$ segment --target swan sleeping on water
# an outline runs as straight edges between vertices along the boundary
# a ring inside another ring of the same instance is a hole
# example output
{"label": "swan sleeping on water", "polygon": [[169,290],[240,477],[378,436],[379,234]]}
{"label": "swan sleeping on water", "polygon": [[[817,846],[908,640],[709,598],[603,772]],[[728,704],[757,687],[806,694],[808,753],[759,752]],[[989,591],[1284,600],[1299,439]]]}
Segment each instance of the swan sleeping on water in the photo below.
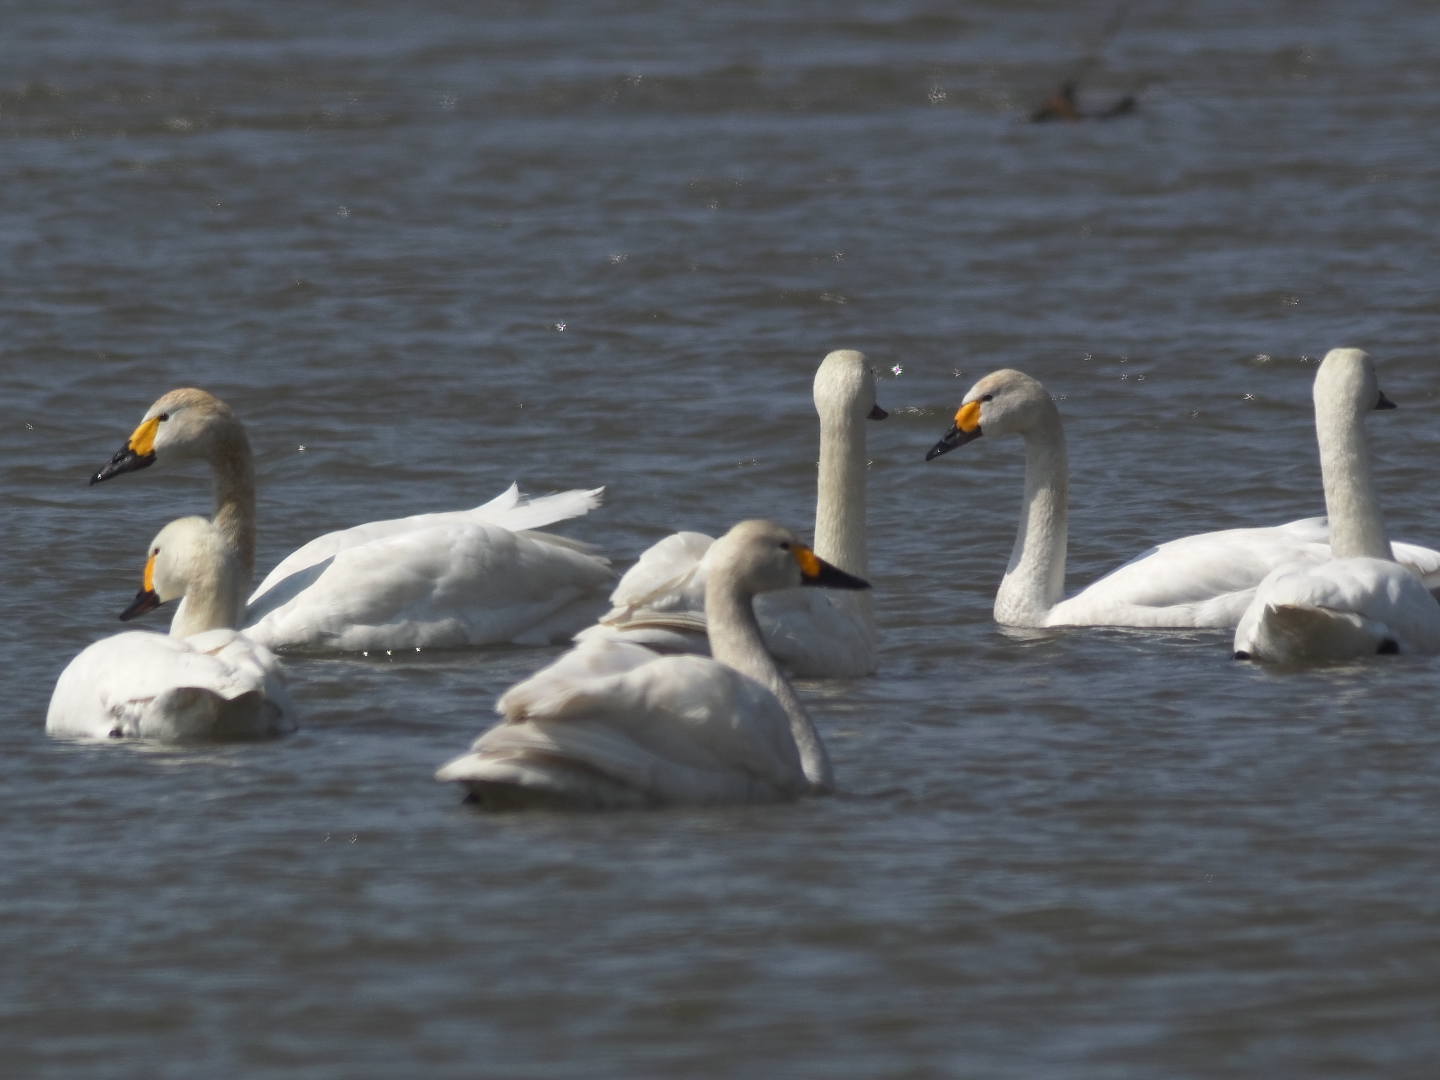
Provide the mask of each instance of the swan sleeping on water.
{"label": "swan sleeping on water", "polygon": [[464,783],[475,800],[495,809],[532,806],[598,809],[685,804],[760,803],[831,791],[834,781],[822,738],[767,648],[751,601],[759,593],[805,585],[857,590],[869,584],[824,562],[785,528],[766,521],[743,521],[712,544],[705,599],[712,658],[692,655],[662,656],[633,642],[601,637],[589,639],[502,696],[496,706],[504,719],[479,737],[469,752],[441,767],[436,779]]}
{"label": "swan sleeping on water", "polygon": [[[273,649],[340,651],[563,641],[587,623],[613,577],[607,561],[575,541],[532,530],[584,514],[598,505],[602,489],[569,491],[531,499],[512,488],[475,509],[371,522],[320,536],[282,560],[251,595],[242,621],[250,638]],[[201,389],[173,389],[154,403],[123,447],[91,479],[92,484],[163,460],[201,458],[210,465],[215,489],[214,523],[249,578],[255,561],[255,498],[251,448],[243,426],[224,402]]]}
{"label": "swan sleeping on water", "polygon": [[294,713],[274,654],[233,629],[241,608],[246,575],[220,532],[203,517],[186,517],[167,524],[150,546],[141,592],[120,618],[126,620],[183,595],[187,602],[174,616],[169,636],[143,631],[126,632],[94,642],[73,659],[58,679],[47,713],[46,730],[52,735],[100,738],[141,738],[171,741],[224,738],[261,738],[295,730]]}
{"label": "swan sleeping on water", "polygon": [[[1365,410],[1390,406],[1378,387],[1372,361],[1361,349],[1334,349],[1325,356],[1315,379],[1316,423],[1330,531],[1332,560],[1318,564],[1300,563],[1276,568],[1260,583],[1237,628],[1234,640],[1234,657],[1288,663],[1344,659],[1381,653],[1440,653],[1440,604],[1414,572],[1394,561],[1372,480],[1370,452],[1363,424]],[[1346,405],[1345,412],[1330,405],[1336,402]]]}
{"label": "swan sleeping on water", "polygon": [[[1016,370],[1004,369],[984,376],[966,394],[950,429],[926,455],[927,461],[986,435],[1021,435],[1026,449],[1025,490],[1021,520],[1007,570],[994,602],[994,617],[1000,624],[1029,627],[1099,625],[1147,627],[1236,627],[1260,580],[1275,567],[1297,560],[1318,563],[1331,559],[1325,518],[1310,518],[1272,527],[1230,529],[1193,535],[1164,543],[1140,555],[1069,598],[1063,599],[1067,538],[1068,463],[1059,411],[1040,382]],[[1426,577],[1428,586],[1440,586],[1440,552],[1401,543],[1395,547],[1396,557]],[[1357,414],[1344,401],[1317,400],[1316,406],[1337,418],[1320,429],[1321,442],[1359,423]],[[1354,491],[1369,480],[1343,471],[1334,477],[1336,491]],[[1364,407],[1377,407],[1373,396]]]}
{"label": "swan sleeping on water", "polygon": [[[874,376],[862,352],[836,349],[823,358],[814,378],[814,402],[821,426],[815,519],[815,551],[820,557],[855,575],[867,574],[866,528],[866,421],[884,419],[887,413],[877,405]],[[644,552],[611,593],[612,609],[597,624],[578,635],[577,640],[608,637],[639,643],[664,652],[706,652],[704,595],[713,539],[699,532],[679,532],[666,537]],[[874,671],[876,636],[870,597],[863,593],[834,596],[809,590],[793,590],[762,596],[756,605],[767,647],[790,673],[803,677],[843,677],[864,675]]]}

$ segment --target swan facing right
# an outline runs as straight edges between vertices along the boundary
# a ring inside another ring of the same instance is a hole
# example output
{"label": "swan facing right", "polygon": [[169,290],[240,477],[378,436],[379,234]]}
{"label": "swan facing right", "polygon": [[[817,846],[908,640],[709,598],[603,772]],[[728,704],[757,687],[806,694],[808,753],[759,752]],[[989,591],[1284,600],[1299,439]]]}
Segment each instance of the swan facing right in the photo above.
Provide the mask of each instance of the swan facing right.
{"label": "swan facing right", "polygon": [[473,800],[492,810],[534,806],[588,809],[773,802],[833,789],[833,773],[821,736],[766,646],[752,603],[758,594],[805,585],[853,590],[868,589],[868,583],[825,562],[786,529],[769,521],[742,521],[712,545],[704,599],[712,656],[659,656],[644,646],[611,638],[591,638],[501,696],[496,706],[503,719],[477,739],[470,751],[438,769],[437,780],[464,784]]}
{"label": "swan facing right", "polygon": [[1236,658],[1292,664],[1350,659],[1385,653],[1440,654],[1440,604],[1415,573],[1395,561],[1372,480],[1371,454],[1363,423],[1364,413],[1373,408],[1394,407],[1379,389],[1372,359],[1363,350],[1332,349],[1322,361],[1314,383],[1317,428],[1333,558],[1320,564],[1299,563],[1278,567],[1262,580],[1236,628],[1232,652]]}

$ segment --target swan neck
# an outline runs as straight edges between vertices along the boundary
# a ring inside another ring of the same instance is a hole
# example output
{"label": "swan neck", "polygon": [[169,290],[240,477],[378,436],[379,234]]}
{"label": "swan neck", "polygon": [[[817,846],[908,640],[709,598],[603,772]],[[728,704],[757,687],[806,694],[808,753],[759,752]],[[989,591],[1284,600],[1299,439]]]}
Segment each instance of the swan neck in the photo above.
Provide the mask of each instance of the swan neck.
{"label": "swan neck", "polygon": [[1005,576],[996,598],[994,613],[997,622],[1008,625],[1031,626],[1043,625],[1049,612],[1063,597],[1067,551],[1068,509],[1068,460],[1059,414],[1052,408],[1051,420],[1034,428],[1025,434],[1026,461],[1024,498],[1018,530]]}
{"label": "swan neck", "polygon": [[751,598],[723,580],[721,575],[712,575],[706,587],[706,617],[712,655],[714,659],[759,682],[774,694],[789,718],[791,732],[798,750],[803,770],[814,792],[827,792],[833,789],[833,769],[821,737],[788,680],[766,648]]}
{"label": "swan neck", "polygon": [[1363,557],[1390,559],[1392,554],[1374,484],[1371,452],[1362,419],[1352,411],[1340,408],[1326,409],[1317,401],[1316,425],[1332,555],[1336,558]]}
{"label": "swan neck", "polygon": [[210,460],[214,485],[215,507],[213,520],[243,569],[247,579],[253,574],[256,542],[255,521],[255,488],[252,453],[244,428],[236,421],[224,430],[216,441]]}
{"label": "swan neck", "polygon": [[[864,420],[846,412],[839,415],[821,416],[814,538],[814,549],[821,558],[852,574],[867,577],[868,558],[866,528],[867,453]],[[852,607],[868,622],[872,619],[870,593],[866,589],[834,597],[842,604]]]}
{"label": "swan neck", "polygon": [[187,585],[185,595],[174,615],[170,629],[171,636],[179,638],[216,629],[233,629],[238,626],[244,606],[245,584],[235,564],[227,559],[204,568],[192,577]]}

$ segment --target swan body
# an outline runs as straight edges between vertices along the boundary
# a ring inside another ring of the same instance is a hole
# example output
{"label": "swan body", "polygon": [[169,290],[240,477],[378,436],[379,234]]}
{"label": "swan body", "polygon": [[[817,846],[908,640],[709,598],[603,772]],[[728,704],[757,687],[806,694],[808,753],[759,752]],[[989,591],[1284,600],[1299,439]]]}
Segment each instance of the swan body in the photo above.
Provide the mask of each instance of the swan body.
{"label": "swan body", "polygon": [[[1063,598],[1068,526],[1068,464],[1059,412],[1041,383],[1019,371],[1004,369],[982,377],[965,396],[951,428],[927,455],[927,461],[985,435],[1020,434],[1026,447],[1025,492],[1021,520],[1007,570],[994,602],[994,618],[1002,624],[1035,627],[1101,625],[1165,628],[1201,627],[1235,628],[1263,577],[1276,567],[1293,563],[1318,564],[1332,559],[1327,518],[1310,518],[1275,526],[1222,530],[1188,536],[1150,548],[1068,599]],[[1395,552],[1434,586],[1440,586],[1440,551],[1400,544]],[[1338,481],[1356,499],[1360,478],[1350,475]]]}
{"label": "swan body", "polygon": [[866,583],[825,563],[784,529],[766,521],[742,522],[712,545],[705,598],[712,657],[662,654],[624,639],[597,636],[583,641],[552,664],[506,692],[496,705],[503,720],[480,736],[468,752],[440,768],[436,779],[464,784],[474,799],[492,809],[545,806],[585,809],[771,802],[831,790],[834,776],[821,738],[774,659],[769,654],[751,601],[759,593],[809,584],[860,590]]}
{"label": "swan body", "polygon": [[47,713],[46,729],[51,735],[90,738],[135,738],[164,741],[263,738],[295,730],[295,714],[274,653],[229,627],[238,614],[242,571],[209,520],[191,517],[171,522],[154,540],[146,570],[146,585],[122,620],[184,594],[192,601],[184,615],[177,611],[170,635],[138,631],[120,633],[89,645],[66,666],[55,686]]}
{"label": "swan body", "polygon": [[[243,621],[248,637],[272,649],[335,652],[563,641],[588,622],[613,578],[608,561],[580,543],[534,530],[586,513],[599,505],[602,489],[569,491],[531,499],[512,486],[493,500],[471,510],[426,514],[368,523],[322,535],[282,560],[250,597]],[[254,565],[255,509],[252,455],[243,426],[223,402],[203,390],[187,388],[169,392],[153,404],[121,450],[91,479],[93,483],[170,458],[200,457],[210,465],[216,492],[215,524],[249,574]]]}
{"label": "swan body", "polygon": [[1333,558],[1319,563],[1295,562],[1273,569],[1259,584],[1235,631],[1235,657],[1292,664],[1345,659],[1392,652],[1433,654],[1440,651],[1440,606],[1418,574],[1397,562],[1372,485],[1370,454],[1363,426],[1364,412],[1387,403],[1378,387],[1371,358],[1359,349],[1333,349],[1326,355],[1316,375],[1314,395]]}
{"label": "swan body", "polygon": [[[823,359],[816,372],[813,395],[821,426],[814,549],[822,558],[853,574],[865,575],[868,563],[865,538],[866,456],[864,423],[888,415],[877,405],[874,376],[863,353],[853,350],[834,350]],[[699,532],[678,532],[662,539],[642,554],[613,590],[610,611],[594,626],[577,635],[577,641],[603,637],[634,642],[667,653],[706,653],[704,594],[711,565],[707,557],[714,538]],[[786,670],[800,677],[845,677],[869,674],[874,671],[877,636],[869,596],[796,589],[757,596],[756,608],[767,645]]]}

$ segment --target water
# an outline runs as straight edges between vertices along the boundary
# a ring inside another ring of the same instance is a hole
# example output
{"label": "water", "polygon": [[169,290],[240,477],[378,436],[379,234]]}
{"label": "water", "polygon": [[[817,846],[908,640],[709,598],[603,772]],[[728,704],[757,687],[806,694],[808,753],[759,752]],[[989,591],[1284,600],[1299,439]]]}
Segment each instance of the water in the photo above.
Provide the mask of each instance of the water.
{"label": "water", "polygon": [[[1231,663],[1225,633],[1003,632],[988,617],[1019,507],[1020,446],[988,439],[927,465],[921,460],[971,381],[996,366],[1025,368],[1060,398],[1072,454],[1072,586],[1153,542],[1198,529],[1287,520],[1321,506],[1307,395],[1315,359],[1334,344],[1370,347],[1398,409],[1370,422],[1394,533],[1436,543],[1430,465],[1438,456],[1433,223],[1439,211],[1437,12],[1423,2],[1136,5],[1081,90],[1097,103],[1149,78],[1138,115],[1109,125],[1031,126],[1017,121],[1087,48],[1102,18],[1057,2],[604,5],[244,4],[35,5],[7,12],[0,105],[7,525],[1,942],[8,973],[0,1001],[8,1073],[30,1077],[757,1076],[1064,1078],[1430,1076],[1440,1050],[1437,662],[1408,658],[1290,673]],[[180,468],[83,485],[165,388],[195,383],[222,395],[245,417],[260,460],[262,570],[316,532],[376,517],[479,503],[518,477],[529,490],[608,484],[608,506],[565,529],[626,561],[662,533],[766,514],[808,529],[816,452],[808,383],[821,355],[843,345],[869,352],[891,420],[871,427],[871,550],[884,649],[876,678],[803,687],[833,754],[844,793],[795,806],[600,816],[475,814],[429,775],[487,724],[495,695],[553,654],[531,648],[295,662],[289,671],[304,730],[274,745],[179,750],[58,743],[42,735],[45,701],[63,663],[114,623],[136,587],[143,548],[163,520],[209,506],[205,477]]]}

